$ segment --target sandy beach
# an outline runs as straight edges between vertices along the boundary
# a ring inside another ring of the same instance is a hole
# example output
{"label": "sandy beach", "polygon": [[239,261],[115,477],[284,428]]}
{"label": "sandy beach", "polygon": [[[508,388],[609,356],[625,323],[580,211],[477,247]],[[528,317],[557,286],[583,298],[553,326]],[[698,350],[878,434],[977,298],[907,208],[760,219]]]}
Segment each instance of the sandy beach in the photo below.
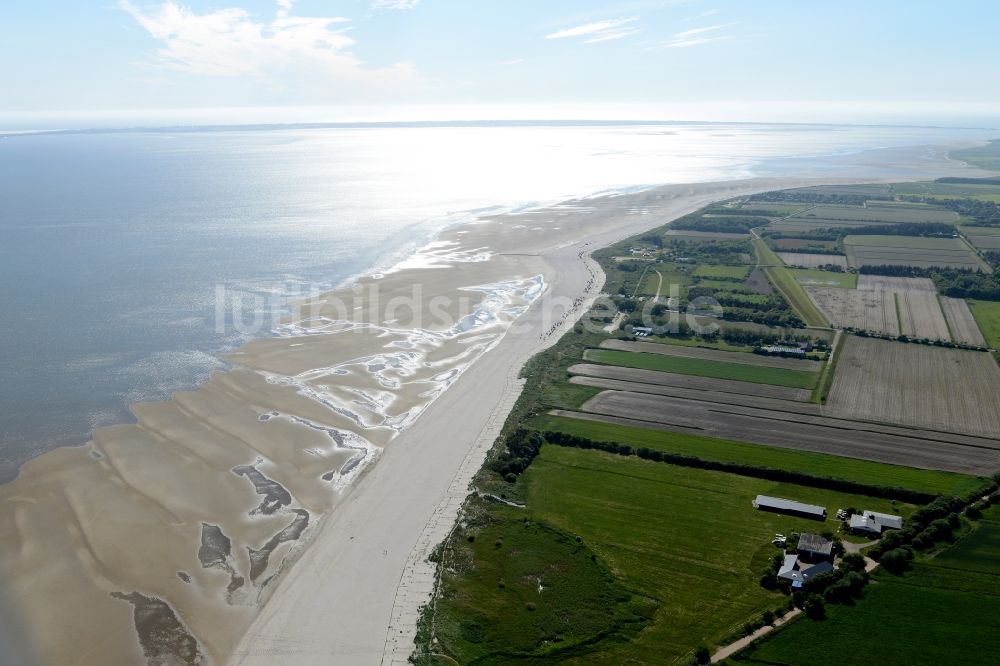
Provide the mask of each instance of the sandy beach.
{"label": "sandy beach", "polygon": [[[274,338],[254,342],[227,359],[235,366],[194,391],[175,394],[170,401],[132,406],[138,423],[98,429],[87,446],[55,450],[27,463],[16,480],[0,487],[2,615],[16,620],[21,663],[99,664],[158,663],[402,664],[411,652],[415,618],[433,587],[433,569],[425,558],[452,526],[469,484],[520,390],[518,370],[530,356],[556,340],[600,291],[604,279],[588,252],[718,200],[749,193],[818,182],[813,179],[755,179],[730,182],[664,186],[632,194],[587,198],[529,212],[495,216],[446,230],[431,245],[393,270],[359,279],[352,287],[303,301]],[[944,159],[927,159],[923,148],[913,170],[900,169],[899,180],[974,172]]]}

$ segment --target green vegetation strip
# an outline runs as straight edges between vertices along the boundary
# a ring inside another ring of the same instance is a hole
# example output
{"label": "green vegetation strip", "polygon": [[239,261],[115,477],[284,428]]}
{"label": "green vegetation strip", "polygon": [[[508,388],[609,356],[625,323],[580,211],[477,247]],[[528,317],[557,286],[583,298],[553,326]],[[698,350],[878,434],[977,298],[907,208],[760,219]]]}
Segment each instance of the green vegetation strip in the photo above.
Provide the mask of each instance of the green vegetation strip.
{"label": "green vegetation strip", "polygon": [[707,469],[774,481],[794,483],[812,487],[860,494],[915,503],[925,503],[934,499],[935,495],[902,488],[868,484],[854,480],[811,474],[772,467],[728,462],[710,461],[694,456],[680,455],[646,447],[637,449],[617,442],[599,441],[555,431],[546,431],[544,435],[546,442],[571,448],[594,449],[625,456],[635,455],[642,459],[700,469]]}
{"label": "green vegetation strip", "polygon": [[584,352],[584,360],[618,366],[713,378],[734,380],[804,389],[811,389],[816,385],[817,373],[804,371],[754,366],[710,360],[611,350],[589,349]]}
{"label": "green vegetation strip", "polygon": [[780,292],[807,326],[828,327],[827,320],[807,295],[803,288],[783,264],[780,259],[767,245],[762,239],[753,239],[753,245],[758,261],[774,287]]}
{"label": "green vegetation strip", "polygon": [[558,431],[574,436],[619,442],[637,449],[642,447],[673,454],[698,457],[704,460],[792,470],[811,475],[841,478],[875,486],[901,487],[925,493],[955,495],[963,494],[981,485],[981,480],[971,476],[891,465],[819,453],[815,453],[679,433],[666,432],[541,414],[532,420],[529,425],[542,431]]}
{"label": "green vegetation strip", "polygon": [[822,404],[826,404],[835,376],[836,367],[843,349],[846,343],[846,334],[840,331],[836,331],[832,345],[834,348],[829,360],[825,365],[822,371],[817,387],[814,391],[812,398],[812,402]]}
{"label": "green vegetation strip", "polygon": [[1000,302],[989,301],[969,300],[968,303],[975,319],[990,348],[1000,348]]}

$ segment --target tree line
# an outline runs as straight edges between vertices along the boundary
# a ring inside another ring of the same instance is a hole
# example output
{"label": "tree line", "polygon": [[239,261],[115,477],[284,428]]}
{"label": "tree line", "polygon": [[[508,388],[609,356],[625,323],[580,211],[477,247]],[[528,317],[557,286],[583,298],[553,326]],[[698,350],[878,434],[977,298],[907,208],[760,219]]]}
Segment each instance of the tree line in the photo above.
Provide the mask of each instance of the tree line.
{"label": "tree line", "polygon": [[628,445],[615,442],[598,441],[558,431],[544,431],[543,441],[561,446],[585,449],[594,449],[625,456],[635,456],[647,460],[695,468],[732,473],[750,477],[883,498],[919,504],[928,502],[936,498],[934,494],[905,488],[872,484],[833,477],[822,476],[770,467],[731,462],[713,461],[687,455],[664,452],[643,447],[636,449]]}

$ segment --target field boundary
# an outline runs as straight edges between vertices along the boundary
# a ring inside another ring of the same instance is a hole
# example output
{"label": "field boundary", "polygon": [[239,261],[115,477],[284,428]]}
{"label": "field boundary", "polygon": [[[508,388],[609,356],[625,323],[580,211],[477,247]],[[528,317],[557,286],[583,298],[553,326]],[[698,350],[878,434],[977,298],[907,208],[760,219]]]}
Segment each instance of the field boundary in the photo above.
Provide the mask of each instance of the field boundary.
{"label": "field boundary", "polygon": [[786,270],[780,259],[767,245],[765,241],[761,239],[757,230],[753,229],[751,233],[751,241],[755,251],[757,262],[757,267],[763,270],[773,285],[782,295],[807,326],[822,328],[829,328],[829,323],[825,317],[813,303],[797,280]]}

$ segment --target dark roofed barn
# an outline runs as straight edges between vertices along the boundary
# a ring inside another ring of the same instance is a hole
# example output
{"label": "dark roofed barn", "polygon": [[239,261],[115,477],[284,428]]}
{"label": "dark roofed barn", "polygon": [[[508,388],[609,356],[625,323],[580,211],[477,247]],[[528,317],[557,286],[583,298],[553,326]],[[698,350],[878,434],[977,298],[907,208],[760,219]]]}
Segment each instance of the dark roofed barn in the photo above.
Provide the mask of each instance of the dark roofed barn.
{"label": "dark roofed barn", "polygon": [[816,534],[801,533],[797,548],[797,552],[800,558],[809,562],[813,562],[832,559],[833,542],[830,540]]}

